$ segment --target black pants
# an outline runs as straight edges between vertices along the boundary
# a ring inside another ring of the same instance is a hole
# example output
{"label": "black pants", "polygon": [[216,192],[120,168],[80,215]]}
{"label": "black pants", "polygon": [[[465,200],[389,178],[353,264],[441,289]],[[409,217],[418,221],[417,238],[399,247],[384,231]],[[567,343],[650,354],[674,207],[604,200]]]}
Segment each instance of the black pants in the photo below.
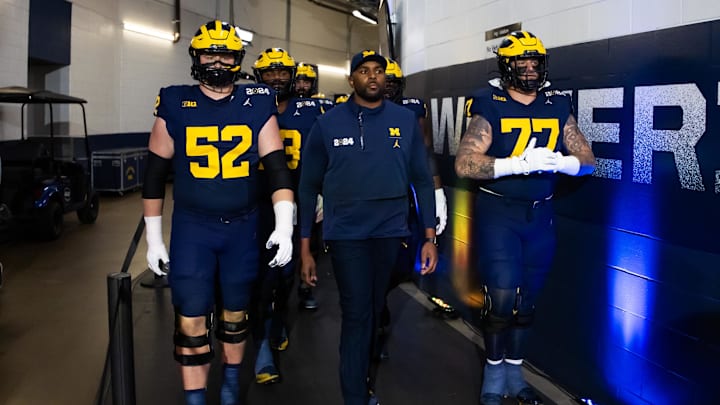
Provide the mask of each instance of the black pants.
{"label": "black pants", "polygon": [[376,332],[392,270],[396,261],[402,238],[383,238],[379,239],[327,241],[340,297],[342,316],[340,351],[340,383],[345,405],[367,405],[369,398],[368,391],[371,387],[368,383],[371,355],[376,339]]}

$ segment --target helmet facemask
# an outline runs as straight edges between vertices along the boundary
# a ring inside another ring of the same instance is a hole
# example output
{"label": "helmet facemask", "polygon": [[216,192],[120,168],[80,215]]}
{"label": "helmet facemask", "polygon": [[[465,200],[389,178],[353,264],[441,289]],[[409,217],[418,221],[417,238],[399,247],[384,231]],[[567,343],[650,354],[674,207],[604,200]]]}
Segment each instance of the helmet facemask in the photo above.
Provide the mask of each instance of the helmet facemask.
{"label": "helmet facemask", "polygon": [[[311,97],[313,94],[317,93],[313,91],[315,86],[314,80],[309,78],[303,77],[296,77],[295,82],[295,93],[298,97],[307,98]],[[302,81],[309,82],[311,86],[307,87],[301,84]]]}
{"label": "helmet facemask", "polygon": [[[496,54],[502,82],[506,87],[510,86],[521,91],[525,91],[529,92],[536,91],[544,87],[547,81],[548,74],[547,65],[547,52],[541,40],[530,32],[524,31],[514,31],[505,37],[499,46]],[[526,68],[518,65],[518,61],[524,61],[532,59],[537,60],[537,64],[534,68],[538,78],[528,79],[526,73]]]}
{"label": "helmet facemask", "polygon": [[[203,84],[210,87],[227,87],[239,79],[241,72],[241,65],[245,52],[235,27],[227,23],[215,20],[200,27],[191,41],[189,52],[192,61],[191,76]],[[233,60],[232,65],[218,60],[203,64],[201,60],[201,55],[230,55]]]}
{"label": "helmet facemask", "polygon": [[[258,74],[258,82],[266,85],[274,89],[277,97],[279,101],[287,100],[292,94],[294,86],[294,69],[279,67],[281,68],[270,67],[272,68],[258,69],[257,76]],[[275,77],[269,80],[264,80],[262,76],[264,72],[273,71],[271,70],[287,71],[290,76],[286,79]]]}
{"label": "helmet facemask", "polygon": [[[244,51],[234,52],[202,50],[197,52],[192,56],[193,64],[191,70],[192,77],[202,83],[211,87],[224,87],[233,83],[239,79],[241,62],[242,62]],[[199,56],[203,55],[222,54],[229,54],[233,56],[234,62],[230,65],[219,60],[202,64]]]}
{"label": "helmet facemask", "polygon": [[386,77],[385,98],[394,102],[395,103],[401,103],[405,86],[405,78],[399,65],[396,61],[389,59],[385,71]]}
{"label": "helmet facemask", "polygon": [[[319,92],[318,86],[317,73],[313,66],[303,62],[297,64],[294,88],[295,94],[299,97],[303,97],[307,98],[311,97]],[[300,81],[311,83],[309,87],[305,85],[299,86]]]}
{"label": "helmet facemask", "polygon": [[[499,59],[498,63],[501,73],[501,78],[504,83],[522,91],[536,91],[544,87],[548,77],[547,64],[547,55],[536,55],[531,56],[519,56],[503,58]],[[530,79],[526,77],[526,67],[518,66],[516,62],[529,59],[534,59],[539,62],[534,68],[538,78]]]}
{"label": "helmet facemask", "polygon": [[385,98],[394,102],[395,103],[399,103],[402,101],[405,84],[404,78],[398,78],[386,76]]}
{"label": "helmet facemask", "polygon": [[[286,51],[281,48],[269,48],[260,53],[254,64],[253,69],[256,82],[267,85],[275,90],[278,101],[284,101],[291,97],[294,87],[294,82],[296,71],[296,65],[295,61]],[[285,79],[277,77],[267,80],[263,79],[263,73],[274,70],[281,71],[287,71],[289,74],[289,78]]]}

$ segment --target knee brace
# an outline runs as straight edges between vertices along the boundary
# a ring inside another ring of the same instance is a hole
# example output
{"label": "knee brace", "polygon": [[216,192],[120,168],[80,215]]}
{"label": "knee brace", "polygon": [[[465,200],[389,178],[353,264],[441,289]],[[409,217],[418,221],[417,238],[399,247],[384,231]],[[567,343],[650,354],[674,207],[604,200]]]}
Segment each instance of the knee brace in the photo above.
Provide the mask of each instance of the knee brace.
{"label": "knee brace", "polygon": [[516,291],[516,297],[515,304],[513,308],[513,313],[514,319],[513,326],[521,328],[528,328],[533,324],[534,318],[535,309],[534,305],[530,305],[529,308],[527,303],[523,302],[523,295],[522,291],[519,286]]}
{"label": "knee brace", "polygon": [[[517,312],[516,310],[518,302],[518,293],[519,289],[514,290],[510,289],[490,289],[486,284],[483,288],[484,294],[484,303],[480,310],[483,311],[483,329],[486,333],[497,334],[506,330],[513,324]],[[493,302],[493,295],[497,302]]]}
{"label": "knee brace", "polygon": [[233,344],[242,343],[247,338],[248,330],[248,316],[246,311],[231,311],[223,309],[219,317],[218,327],[216,330],[216,335],[217,339],[223,342]]}
{"label": "knee brace", "polygon": [[[175,360],[183,366],[197,366],[210,363],[214,355],[214,353],[210,339],[209,332],[212,327],[212,317],[210,314],[204,317],[186,317],[179,314],[176,309],[175,316],[175,329],[173,338],[175,347],[174,354]],[[205,334],[197,335],[197,318],[204,318],[205,322]],[[181,353],[181,348],[195,349],[204,347],[207,346],[207,351],[191,354],[187,354]]]}
{"label": "knee brace", "polygon": [[492,308],[492,299],[489,293],[486,285],[483,285],[481,290],[479,293],[475,293],[473,297],[473,304],[471,308],[471,319],[473,324],[480,326],[484,325],[485,320]]}

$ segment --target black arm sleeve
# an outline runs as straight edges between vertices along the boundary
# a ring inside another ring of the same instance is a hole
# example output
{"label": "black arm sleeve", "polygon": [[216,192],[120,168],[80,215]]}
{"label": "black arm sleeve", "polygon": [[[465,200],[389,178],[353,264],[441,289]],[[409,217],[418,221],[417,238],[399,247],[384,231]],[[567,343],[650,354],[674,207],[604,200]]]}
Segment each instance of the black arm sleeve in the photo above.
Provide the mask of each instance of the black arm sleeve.
{"label": "black arm sleeve", "polygon": [[142,194],[142,199],[161,199],[165,197],[165,184],[172,165],[172,160],[163,158],[159,156],[151,151],[148,151],[147,165],[145,172]]}
{"label": "black arm sleeve", "polygon": [[268,154],[261,158],[264,168],[266,172],[271,192],[274,192],[279,189],[293,189],[293,184],[292,177],[290,171],[287,166],[286,154],[281,150],[277,150]]}

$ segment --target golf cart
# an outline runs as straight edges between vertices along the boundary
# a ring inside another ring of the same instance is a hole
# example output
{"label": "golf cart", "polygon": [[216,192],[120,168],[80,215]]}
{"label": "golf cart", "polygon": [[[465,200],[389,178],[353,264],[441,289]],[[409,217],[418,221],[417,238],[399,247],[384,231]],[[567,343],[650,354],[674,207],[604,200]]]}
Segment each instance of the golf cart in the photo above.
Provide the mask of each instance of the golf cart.
{"label": "golf cart", "polygon": [[[29,227],[33,235],[45,240],[55,240],[62,234],[64,213],[75,211],[81,223],[90,224],[96,221],[99,210],[99,197],[92,187],[89,162],[90,154],[84,104],[87,100],[42,90],[38,91],[16,86],[0,88],[0,103],[20,104],[20,139],[0,142],[0,163],[1,167],[0,192],[0,228],[10,229],[15,226]],[[53,106],[59,104],[79,105],[82,110],[84,138],[76,138],[55,135]],[[28,105],[49,106],[49,136],[30,136],[26,134],[26,109]]]}

